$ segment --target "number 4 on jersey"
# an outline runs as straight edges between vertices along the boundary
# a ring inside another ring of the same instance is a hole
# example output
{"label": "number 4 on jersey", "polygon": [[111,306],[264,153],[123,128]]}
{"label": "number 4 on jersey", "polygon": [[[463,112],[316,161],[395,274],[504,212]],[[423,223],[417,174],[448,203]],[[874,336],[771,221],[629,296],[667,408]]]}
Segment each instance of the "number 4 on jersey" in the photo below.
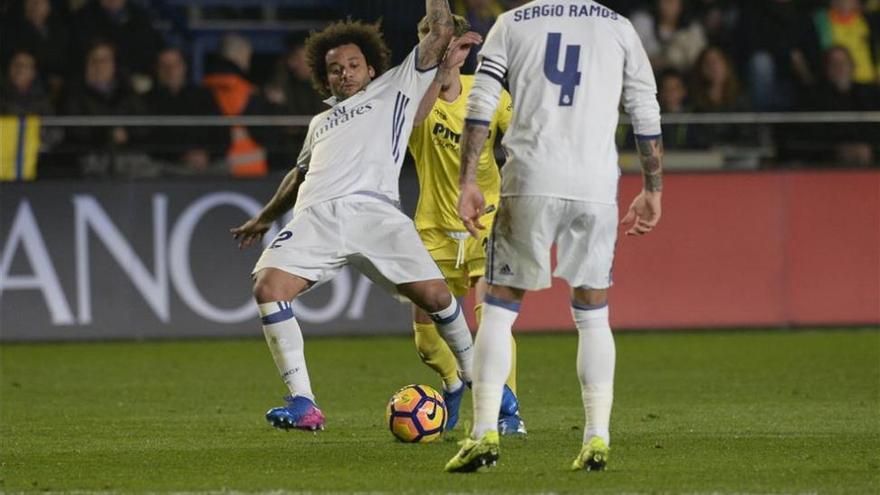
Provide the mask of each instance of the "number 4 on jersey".
{"label": "number 4 on jersey", "polygon": [[545,53],[544,72],[549,81],[556,85],[562,86],[559,101],[559,106],[572,106],[576,87],[581,83],[581,73],[578,69],[581,45],[567,45],[566,50],[563,71],[558,70],[559,57],[561,46],[561,33],[549,33]]}

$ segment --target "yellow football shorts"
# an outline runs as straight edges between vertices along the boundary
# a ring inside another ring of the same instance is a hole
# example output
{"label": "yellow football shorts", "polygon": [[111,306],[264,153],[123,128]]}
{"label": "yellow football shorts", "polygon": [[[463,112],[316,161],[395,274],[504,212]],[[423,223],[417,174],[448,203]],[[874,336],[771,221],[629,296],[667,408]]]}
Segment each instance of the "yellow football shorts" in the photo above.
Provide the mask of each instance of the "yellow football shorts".
{"label": "yellow football shorts", "polygon": [[[452,233],[439,229],[432,228],[421,230],[418,233],[429,253],[441,270],[451,292],[457,297],[465,297],[471,286],[471,279],[483,276],[485,272],[486,253],[485,248],[489,234],[489,227],[483,230],[479,239],[475,239],[465,232],[461,233]],[[463,238],[464,248],[459,247],[460,242],[457,238]],[[460,248],[463,252],[460,258]]]}

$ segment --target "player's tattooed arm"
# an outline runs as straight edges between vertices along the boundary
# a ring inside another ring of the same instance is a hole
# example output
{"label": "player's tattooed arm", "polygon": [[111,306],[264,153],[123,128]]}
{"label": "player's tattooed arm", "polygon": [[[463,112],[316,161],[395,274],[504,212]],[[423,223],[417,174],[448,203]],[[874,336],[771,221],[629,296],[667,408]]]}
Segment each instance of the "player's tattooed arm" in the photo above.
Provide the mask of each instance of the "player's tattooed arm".
{"label": "player's tattooed arm", "polygon": [[441,94],[449,89],[455,82],[457,75],[455,69],[464,63],[473,46],[483,41],[481,37],[477,32],[468,32],[452,40],[449,44],[432,82],[421,101],[414,120],[414,125],[419,126],[429,114]]}
{"label": "player's tattooed arm", "polygon": [[479,231],[486,228],[478,221],[485,212],[485,200],[476,181],[476,176],[480,153],[488,139],[489,133],[488,126],[475,123],[466,122],[461,141],[461,168],[459,181],[461,192],[458,204],[458,214],[464,226],[475,239],[480,237]]}
{"label": "player's tattooed arm", "polygon": [[468,122],[465,126],[462,136],[461,143],[461,165],[459,182],[461,186],[469,183],[476,183],[476,174],[480,155],[484,147],[489,135],[489,130],[488,126],[476,123]]}
{"label": "player's tattooed arm", "polygon": [[662,192],[663,186],[663,174],[662,159],[664,150],[662,137],[647,139],[637,139],[637,147],[642,169],[644,190],[648,192]]}
{"label": "player's tattooed arm", "polygon": [[234,239],[240,240],[238,245],[241,250],[259,241],[271,227],[272,223],[293,207],[296,201],[299,188],[305,177],[305,168],[297,166],[285,176],[275,194],[257,215],[238,227],[230,229]]}
{"label": "player's tattooed arm", "polygon": [[644,184],[643,189],[632,202],[627,213],[620,222],[626,229],[627,236],[640,236],[649,233],[657,226],[661,216],[661,201],[663,185],[662,176],[662,165],[663,147],[662,136],[654,138],[644,139],[637,139],[637,146],[642,168]]}
{"label": "player's tattooed arm", "polygon": [[453,35],[454,29],[454,24],[448,0],[426,0],[426,10],[430,33],[419,42],[417,67],[421,70],[433,68],[439,64]]}

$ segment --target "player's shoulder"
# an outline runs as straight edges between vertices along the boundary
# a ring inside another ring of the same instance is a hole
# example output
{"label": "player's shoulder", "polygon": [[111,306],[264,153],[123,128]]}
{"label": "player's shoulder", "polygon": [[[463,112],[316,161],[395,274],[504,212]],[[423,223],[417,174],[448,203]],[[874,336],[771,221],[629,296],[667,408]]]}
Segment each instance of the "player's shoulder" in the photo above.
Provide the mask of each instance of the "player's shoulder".
{"label": "player's shoulder", "polygon": [[414,47],[410,48],[403,60],[398,64],[391,67],[380,76],[372,82],[386,82],[387,80],[405,73],[412,72],[427,72],[418,69],[418,62],[419,46],[415,45]]}

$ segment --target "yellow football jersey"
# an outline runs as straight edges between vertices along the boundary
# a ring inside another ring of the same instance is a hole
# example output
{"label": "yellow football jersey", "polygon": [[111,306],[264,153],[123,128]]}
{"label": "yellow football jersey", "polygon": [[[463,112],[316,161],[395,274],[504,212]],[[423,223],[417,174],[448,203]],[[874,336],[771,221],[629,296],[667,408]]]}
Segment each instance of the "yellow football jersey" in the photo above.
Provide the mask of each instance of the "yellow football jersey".
{"label": "yellow football jersey", "polygon": [[[409,149],[414,158],[420,185],[420,195],[415,216],[416,229],[436,228],[450,231],[463,231],[464,227],[457,213],[457,205],[460,189],[458,185],[460,168],[460,144],[466,113],[467,98],[474,81],[474,76],[460,76],[462,91],[457,100],[450,103],[439,97],[430,113],[422,123],[414,128],[409,141]],[[484,195],[487,208],[492,204],[497,210],[500,194],[500,175],[493,151],[498,131],[506,132],[511,119],[512,103],[510,95],[504,91],[493,119],[489,127],[489,137],[480,157],[477,173],[477,182]]]}

